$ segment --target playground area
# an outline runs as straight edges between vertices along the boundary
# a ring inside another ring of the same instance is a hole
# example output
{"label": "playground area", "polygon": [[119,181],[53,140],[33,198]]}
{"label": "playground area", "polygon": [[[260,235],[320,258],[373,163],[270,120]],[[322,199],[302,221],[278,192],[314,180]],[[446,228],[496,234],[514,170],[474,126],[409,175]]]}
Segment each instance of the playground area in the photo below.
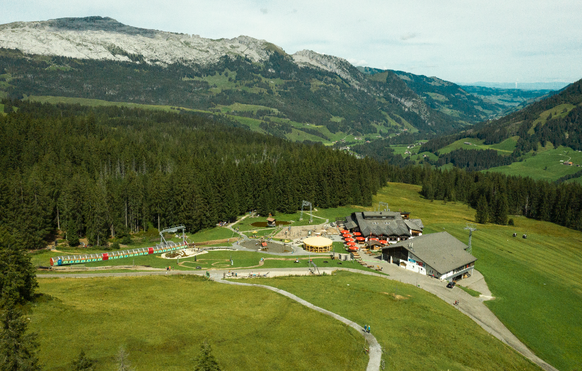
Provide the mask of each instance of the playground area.
{"label": "playground area", "polygon": [[293,250],[292,245],[265,241],[263,243],[259,240],[252,240],[243,242],[239,244],[247,249],[261,252],[284,253],[291,253]]}
{"label": "playground area", "polygon": [[312,225],[296,226],[288,227],[284,228],[275,235],[274,238],[283,239],[296,239],[309,237],[314,236],[322,236],[335,235],[339,234],[339,229],[336,227],[331,227],[325,223],[320,225]]}

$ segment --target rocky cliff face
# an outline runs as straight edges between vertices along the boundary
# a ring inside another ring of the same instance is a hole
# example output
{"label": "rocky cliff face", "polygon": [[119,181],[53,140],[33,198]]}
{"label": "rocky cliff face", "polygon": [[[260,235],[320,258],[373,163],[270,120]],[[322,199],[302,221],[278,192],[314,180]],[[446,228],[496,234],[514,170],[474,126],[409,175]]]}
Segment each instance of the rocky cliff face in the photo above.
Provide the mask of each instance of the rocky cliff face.
{"label": "rocky cliff face", "polygon": [[124,25],[111,18],[89,17],[85,18],[66,18],[37,22],[17,22],[0,26],[0,47],[19,50],[27,54],[53,55],[73,58],[122,61],[131,61],[133,56],[142,56],[146,63],[161,63],[208,64],[217,62],[224,55],[243,56],[254,62],[259,62],[267,59],[270,52],[266,41],[244,36],[231,39],[212,40],[198,36],[143,29]]}
{"label": "rocky cliff face", "polygon": [[[171,64],[175,63],[207,65],[215,63],[223,56],[238,56],[250,59],[253,62],[265,62],[273,52],[284,53],[283,49],[266,41],[244,36],[228,39],[213,40],[194,35],[181,34],[133,27],[125,25],[111,18],[105,17],[87,17],[85,18],[62,18],[53,20],[33,22],[18,22],[0,25],[0,48],[17,49],[26,54],[48,55],[82,59],[125,61],[129,62],[139,60],[151,64]],[[337,74],[345,80],[359,85],[352,75],[358,73],[352,65],[344,59],[304,50],[291,55],[292,59],[300,66],[307,66],[320,69]]]}

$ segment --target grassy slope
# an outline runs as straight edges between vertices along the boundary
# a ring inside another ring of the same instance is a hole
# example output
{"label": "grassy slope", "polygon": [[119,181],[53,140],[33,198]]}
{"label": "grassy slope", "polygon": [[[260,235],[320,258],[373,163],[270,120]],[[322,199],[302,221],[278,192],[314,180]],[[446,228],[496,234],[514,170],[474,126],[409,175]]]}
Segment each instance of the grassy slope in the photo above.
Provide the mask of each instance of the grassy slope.
{"label": "grassy slope", "polygon": [[72,362],[83,348],[89,357],[98,360],[97,370],[111,370],[115,368],[115,355],[121,345],[129,352],[131,363],[140,370],[182,370],[193,369],[193,359],[199,354],[199,344],[207,338],[213,347],[213,353],[224,370],[290,370],[309,369],[332,370],[364,370],[367,363],[367,357],[362,350],[363,338],[353,330],[323,314],[310,310],[291,300],[264,289],[245,287],[236,287],[184,276],[162,277],[75,279],[40,279],[40,291],[54,299],[37,304],[31,317],[31,329],[38,332],[41,345],[40,359],[46,371],[71,370]]}
{"label": "grassy slope", "polygon": [[[516,146],[517,142],[517,137],[512,137],[507,139],[500,143],[492,145],[487,145],[483,144],[484,140],[482,140],[475,138],[466,138],[460,139],[443,148],[438,151],[440,155],[449,153],[456,149],[478,150],[493,149],[498,151],[500,155],[508,155],[512,153]],[[465,142],[469,142],[473,145],[466,145]]]}
{"label": "grassy slope", "polygon": [[[483,273],[493,294],[498,299],[486,303],[506,326],[539,356],[561,370],[574,370],[582,364],[582,347],[579,341],[582,337],[582,272],[579,268],[582,264],[582,233],[549,223],[514,216],[516,226],[477,225],[478,229],[473,235],[473,254],[479,259],[475,267]],[[420,187],[411,185],[391,184],[379,193],[374,201],[388,201],[392,210],[409,210],[412,218],[422,218],[427,234],[445,230],[467,244],[468,232],[464,229],[468,223],[474,222],[475,211],[464,204],[425,201],[419,194]],[[527,239],[511,237],[513,232],[529,235]]]}
{"label": "grassy slope", "polygon": [[333,276],[321,277],[291,278],[285,277],[260,281],[262,283],[289,291],[310,302],[348,318],[362,325],[369,324],[373,333],[385,351],[383,358],[388,370],[536,370],[537,368],[507,346],[492,337],[471,320],[440,299],[413,286],[374,277],[363,276],[346,272],[340,272]]}
{"label": "grassy slope", "polygon": [[[535,179],[541,179],[553,181],[563,176],[575,173],[582,169],[576,165],[582,164],[582,153],[574,150],[568,147],[561,146],[556,149],[543,149],[534,156],[531,156],[521,162],[512,163],[511,165],[493,168],[487,170],[498,172],[509,175],[513,175],[528,176]],[[572,166],[564,166],[561,161],[567,161],[570,160],[575,164]]]}

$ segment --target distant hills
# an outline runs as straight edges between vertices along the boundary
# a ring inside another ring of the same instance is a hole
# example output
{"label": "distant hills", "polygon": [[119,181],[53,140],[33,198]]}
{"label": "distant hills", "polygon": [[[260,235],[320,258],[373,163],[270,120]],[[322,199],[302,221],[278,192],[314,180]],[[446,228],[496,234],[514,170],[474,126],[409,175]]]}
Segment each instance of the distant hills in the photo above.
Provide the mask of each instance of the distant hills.
{"label": "distant hills", "polygon": [[[344,59],[305,50],[290,54],[272,43],[245,36],[229,39],[210,40],[197,36],[137,28],[122,24],[110,18],[88,17],[84,18],[67,18],[38,22],[17,22],[0,26],[0,96],[44,101],[49,97],[80,98],[92,100],[158,105],[195,110],[211,115],[224,115],[253,130],[292,140],[353,143],[387,137],[406,132],[424,136],[450,132],[503,114],[512,105],[500,100],[491,100],[485,95],[473,94],[458,85],[435,78],[429,78],[398,71],[355,68]],[[537,92],[523,99],[535,99]]]}
{"label": "distant hills", "polygon": [[436,138],[420,146],[419,153],[438,155],[438,160],[431,161],[439,166],[451,165],[472,170],[481,170],[488,169],[509,174],[526,175],[535,178],[557,181],[574,180],[582,182],[582,79],[570,85],[558,93],[531,104],[524,108],[496,120],[490,120],[476,125],[457,134]]}
{"label": "distant hills", "polygon": [[459,84],[464,87],[469,86],[485,87],[487,88],[521,90],[560,90],[564,88],[569,85],[569,83],[563,82],[535,82],[531,83],[519,82],[474,82],[476,83],[463,84]]}

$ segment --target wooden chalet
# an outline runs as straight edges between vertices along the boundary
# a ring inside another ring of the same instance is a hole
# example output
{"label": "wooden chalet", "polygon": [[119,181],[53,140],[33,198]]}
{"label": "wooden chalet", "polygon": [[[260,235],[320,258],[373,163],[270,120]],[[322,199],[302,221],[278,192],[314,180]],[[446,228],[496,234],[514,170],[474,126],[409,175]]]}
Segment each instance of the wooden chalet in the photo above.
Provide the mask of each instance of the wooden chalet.
{"label": "wooden chalet", "polygon": [[441,232],[413,238],[407,241],[402,241],[393,245],[386,246],[382,248],[382,259],[406,269],[443,280],[456,281],[471,276],[474,268],[474,264],[477,259],[466,251],[467,246],[447,232]]}

